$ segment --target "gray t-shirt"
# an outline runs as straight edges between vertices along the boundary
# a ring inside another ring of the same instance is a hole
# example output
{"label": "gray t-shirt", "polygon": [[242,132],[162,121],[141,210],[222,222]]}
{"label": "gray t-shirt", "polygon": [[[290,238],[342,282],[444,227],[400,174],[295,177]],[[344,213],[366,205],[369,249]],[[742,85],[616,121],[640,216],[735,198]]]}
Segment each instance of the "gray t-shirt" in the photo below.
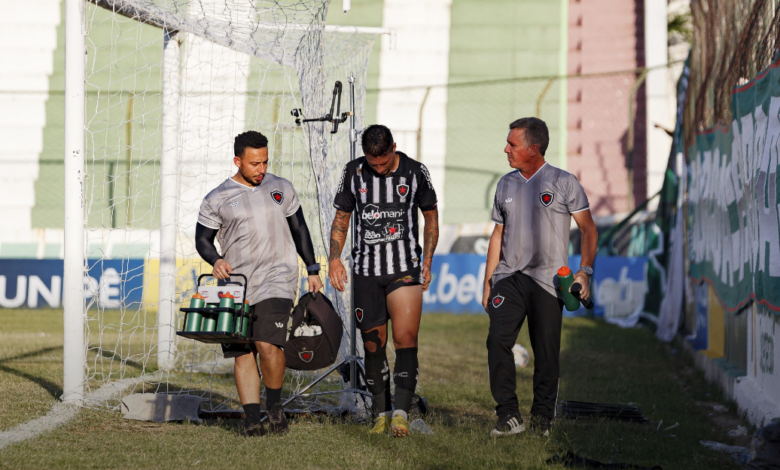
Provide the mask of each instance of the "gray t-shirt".
{"label": "gray t-shirt", "polygon": [[586,195],[576,176],[546,163],[527,181],[518,169],[502,177],[497,186],[492,215],[493,222],[504,226],[500,261],[492,277],[494,283],[519,271],[535,280],[541,287],[556,296],[557,272],[560,267],[568,265],[568,247],[571,219],[571,214],[589,209],[589,203]]}
{"label": "gray t-shirt", "polygon": [[286,218],[296,213],[300,204],[292,184],[286,179],[267,173],[261,184],[255,187],[248,187],[229,178],[212,191],[204,198],[199,212],[198,223],[212,229],[218,230],[217,239],[220,245],[222,255],[236,273],[244,274],[248,278],[247,298],[251,305],[269,298],[294,299],[298,278],[298,265],[296,248]]}

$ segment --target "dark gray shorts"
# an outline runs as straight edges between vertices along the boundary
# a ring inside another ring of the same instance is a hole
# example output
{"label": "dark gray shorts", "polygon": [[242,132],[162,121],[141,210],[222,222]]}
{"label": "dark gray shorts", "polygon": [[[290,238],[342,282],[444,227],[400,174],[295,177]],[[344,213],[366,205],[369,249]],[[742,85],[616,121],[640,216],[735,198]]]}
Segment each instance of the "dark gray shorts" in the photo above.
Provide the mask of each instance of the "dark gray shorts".
{"label": "dark gray shorts", "polygon": [[[287,330],[293,306],[293,299],[270,298],[253,305],[251,313],[258,317],[251,324],[251,340],[272,344],[283,349],[287,336]],[[254,343],[233,343],[231,344],[222,344],[223,357],[230,358],[245,355],[256,351]]]}

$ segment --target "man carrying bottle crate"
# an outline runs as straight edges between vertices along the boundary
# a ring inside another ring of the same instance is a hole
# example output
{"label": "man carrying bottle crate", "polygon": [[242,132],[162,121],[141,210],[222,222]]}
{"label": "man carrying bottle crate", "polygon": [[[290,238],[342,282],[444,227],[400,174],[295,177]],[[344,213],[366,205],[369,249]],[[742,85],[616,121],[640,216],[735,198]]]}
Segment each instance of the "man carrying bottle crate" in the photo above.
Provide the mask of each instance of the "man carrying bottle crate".
{"label": "man carrying bottle crate", "polygon": [[[196,249],[203,259],[213,266],[213,277],[225,281],[234,271],[247,276],[246,296],[256,318],[250,332],[252,344],[222,344],[223,356],[235,358],[234,374],[239,397],[246,416],[243,434],[247,436],[264,435],[267,431],[261,422],[260,403],[260,375],[257,368],[257,356],[266,390],[266,406],[271,433],[285,433],[289,427],[280,401],[285,369],[284,343],[298,279],[298,254],[307,266],[309,292],[318,292],[322,287],[312,242],[296,192],[289,180],[267,173],[268,159],[267,138],[257,131],[249,131],[236,136],[234,146],[234,163],[238,169],[237,173],[209,193],[202,202],[196,228]],[[217,252],[214,239],[219,241],[222,253]]]}

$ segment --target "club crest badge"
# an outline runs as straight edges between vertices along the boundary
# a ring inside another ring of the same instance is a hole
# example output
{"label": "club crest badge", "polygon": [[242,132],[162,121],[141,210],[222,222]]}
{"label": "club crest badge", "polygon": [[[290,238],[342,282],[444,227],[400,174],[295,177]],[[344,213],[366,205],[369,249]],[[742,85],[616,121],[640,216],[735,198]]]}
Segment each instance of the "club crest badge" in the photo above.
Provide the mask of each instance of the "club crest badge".
{"label": "club crest badge", "polygon": [[280,190],[275,190],[270,193],[272,198],[277,204],[281,205],[283,201],[283,194]]}
{"label": "club crest badge", "polygon": [[499,294],[494,297],[491,301],[492,307],[496,308],[500,307],[503,303],[505,299],[505,297],[504,297]]}
{"label": "club crest badge", "polygon": [[357,322],[362,322],[363,316],[363,310],[360,308],[356,308],[355,311],[356,319],[359,321]]}
{"label": "club crest badge", "polygon": [[406,184],[401,184],[397,185],[397,192],[400,197],[405,197],[408,195],[409,191],[409,186]]}
{"label": "club crest badge", "polygon": [[546,207],[547,207],[552,203],[554,199],[554,195],[551,191],[547,190],[541,193],[540,194],[540,200],[542,204]]}
{"label": "club crest badge", "polygon": [[313,360],[314,356],[314,352],[312,351],[304,350],[299,352],[299,356],[302,361],[306,363],[310,363]]}

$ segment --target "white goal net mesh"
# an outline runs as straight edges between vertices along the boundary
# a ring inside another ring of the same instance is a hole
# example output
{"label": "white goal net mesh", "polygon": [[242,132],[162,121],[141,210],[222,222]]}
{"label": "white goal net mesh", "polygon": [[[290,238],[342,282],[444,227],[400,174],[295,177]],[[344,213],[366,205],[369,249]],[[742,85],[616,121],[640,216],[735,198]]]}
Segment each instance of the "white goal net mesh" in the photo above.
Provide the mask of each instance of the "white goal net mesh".
{"label": "white goal net mesh", "polygon": [[[199,206],[205,194],[236,172],[232,161],[234,136],[247,130],[258,130],[269,138],[269,172],[291,180],[300,198],[320,262],[325,269],[326,245],[333,214],[332,202],[341,169],[350,157],[349,121],[331,135],[331,123],[307,123],[297,127],[290,111],[299,107],[307,117],[320,117],[328,110],[335,80],[343,82],[342,112],[350,108],[348,76],[356,77],[356,128],[362,128],[367,63],[374,35],[325,31],[328,0],[94,0],[85,6],[87,41],[86,99],[86,244],[85,303],[87,392],[117,379],[139,377],[135,391],[198,394],[209,400],[205,407],[215,411],[239,408],[232,373],[232,360],[223,359],[220,347],[174,336],[172,367],[158,368],[158,307],[171,300],[174,311],[190,302],[199,274],[212,271],[197,255],[193,239]],[[347,387],[339,373],[333,373],[311,390],[313,395],[291,405],[311,410],[344,408],[346,397],[323,393]],[[160,261],[175,257],[175,295],[169,300],[160,289]],[[326,292],[337,306],[346,326],[340,355],[348,354],[349,332],[347,298],[330,289]],[[283,396],[300,391],[316,374],[287,372]],[[175,225],[175,251],[161,245],[161,224]],[[165,201],[163,183],[175,181],[175,205]],[[175,158],[173,179],[163,176],[164,158]],[[115,407],[117,402],[94,402],[86,406]],[[178,314],[173,328],[180,329],[183,315]],[[299,288],[305,293],[303,269]]]}

